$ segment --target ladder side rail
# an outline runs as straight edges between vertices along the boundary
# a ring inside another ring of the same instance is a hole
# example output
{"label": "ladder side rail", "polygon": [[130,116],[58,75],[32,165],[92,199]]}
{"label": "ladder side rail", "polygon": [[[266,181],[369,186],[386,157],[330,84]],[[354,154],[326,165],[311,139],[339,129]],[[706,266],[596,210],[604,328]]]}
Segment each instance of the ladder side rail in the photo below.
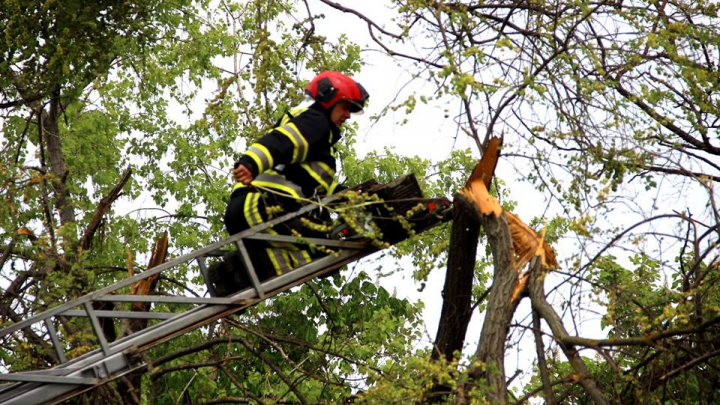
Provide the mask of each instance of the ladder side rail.
{"label": "ladder side rail", "polygon": [[260,299],[264,299],[265,297],[264,291],[258,277],[251,259],[250,260],[249,254],[242,240],[236,241],[236,245],[241,255],[242,260],[244,265],[244,269],[249,277],[252,285]]}
{"label": "ladder side rail", "polygon": [[94,378],[77,377],[57,376],[46,375],[28,374],[19,375],[11,374],[3,377],[3,380],[11,382],[30,382],[48,384],[60,384],[73,386],[76,385],[91,385],[93,386],[99,383],[99,380]]}
{"label": "ladder side rail", "polygon": [[[93,310],[93,316],[99,318],[135,319],[145,319],[149,320],[154,319],[166,320],[178,315],[178,313],[156,312],[126,311],[108,310]],[[61,316],[72,317],[87,317],[87,311],[81,310],[70,310],[61,314]]]}
{"label": "ladder side rail", "polygon": [[[141,366],[131,364],[124,351],[142,352],[173,338],[190,330],[196,329],[208,323],[236,312],[244,307],[250,306],[260,301],[254,288],[248,288],[233,296],[233,299],[255,300],[244,305],[233,306],[217,305],[200,307],[163,322],[157,324],[136,334],[131,335],[112,343],[108,355],[98,350],[83,355],[58,367],[73,367],[67,377],[86,377],[88,372],[99,368],[112,360],[112,370],[117,370],[107,375],[99,384],[105,383]],[[268,298],[349,263],[376,252],[376,247],[361,251],[343,251],[337,256],[326,256],[307,265],[266,281],[263,285],[265,291],[269,292]],[[6,405],[21,405],[45,403],[77,390],[77,386],[66,384],[45,384],[26,391],[19,395],[7,399]],[[0,402],[4,397],[0,395]]]}
{"label": "ladder side rail", "polygon": [[129,286],[139,281],[155,275],[173,267],[186,263],[215,250],[236,242],[246,237],[257,234],[273,226],[319,208],[320,204],[324,205],[338,198],[337,194],[324,199],[318,204],[309,204],[296,211],[266,222],[217,242],[176,258],[116,283],[56,307],[0,330],[0,338],[36,323],[41,322],[46,318],[54,316],[73,308],[95,300],[121,288]]}

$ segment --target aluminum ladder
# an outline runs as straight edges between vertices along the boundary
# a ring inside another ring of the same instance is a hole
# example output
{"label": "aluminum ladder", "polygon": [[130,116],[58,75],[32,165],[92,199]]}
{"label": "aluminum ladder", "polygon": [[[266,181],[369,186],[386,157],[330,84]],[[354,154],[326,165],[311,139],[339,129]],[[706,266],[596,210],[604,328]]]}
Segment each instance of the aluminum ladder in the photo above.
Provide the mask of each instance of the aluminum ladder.
{"label": "aluminum ladder", "polygon": [[[338,249],[338,254],[325,256],[282,275],[260,282],[250,260],[244,241],[251,240],[298,243],[298,238],[291,236],[271,235],[262,232],[269,228],[317,209],[318,205],[308,204],[300,209],[159,265],[134,276],[56,307],[0,330],[0,339],[28,328],[40,333],[53,347],[59,363],[51,369],[0,374],[0,400],[0,404],[26,405],[35,404],[55,404],[146,367],[146,351],[162,343],[243,309],[316,277],[321,276],[380,250],[369,242],[305,238],[304,242]],[[186,264],[198,267],[205,280],[210,297],[142,295],[125,295],[114,293],[142,280]],[[216,297],[209,279],[205,259],[232,245],[236,245],[245,264],[252,286],[225,298]],[[96,349],[70,360],[66,359],[62,338],[55,326],[60,317],[87,317],[96,338]],[[112,342],[108,342],[102,330],[99,318],[124,319],[155,319],[159,322]],[[127,303],[135,302],[192,305],[191,309],[180,312],[142,312],[93,309],[94,302]],[[327,205],[341,197],[335,195],[323,199],[319,205]],[[421,232],[441,221],[436,221],[416,231]]]}

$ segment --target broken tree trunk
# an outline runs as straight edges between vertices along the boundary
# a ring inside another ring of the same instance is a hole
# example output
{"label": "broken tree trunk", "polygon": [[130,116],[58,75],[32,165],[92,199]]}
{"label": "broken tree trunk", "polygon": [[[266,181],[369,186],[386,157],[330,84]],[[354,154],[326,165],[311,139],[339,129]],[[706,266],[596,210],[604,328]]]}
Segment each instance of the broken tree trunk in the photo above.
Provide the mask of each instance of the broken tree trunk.
{"label": "broken tree trunk", "polygon": [[[445,283],[443,290],[443,305],[435,343],[432,354],[432,359],[437,360],[442,357],[448,362],[453,362],[454,352],[462,350],[468,325],[472,315],[472,291],[477,248],[480,226],[473,216],[464,208],[457,204],[454,207],[450,244],[451,248],[449,253]],[[454,199],[462,198],[459,194]]]}
{"label": "broken tree trunk", "polygon": [[481,389],[486,400],[494,404],[507,404],[507,385],[504,366],[505,346],[512,319],[529,275],[523,270],[532,258],[539,257],[538,263],[548,268],[556,266],[553,252],[544,240],[544,232],[539,235],[510,212],[505,212],[498,201],[488,192],[491,176],[497,161],[498,152],[493,152],[494,159],[484,159],[492,147],[498,150],[502,139],[492,140],[485,155],[455,202],[473,215],[481,225],[487,237],[493,259],[493,280],[475,358],[477,362],[469,370],[470,381],[460,392],[456,403],[465,404],[471,390]]}
{"label": "broken tree trunk", "polygon": [[[450,245],[443,296],[443,304],[437,333],[431,357],[432,360],[444,359],[448,364],[453,361],[456,352],[460,352],[464,345],[467,328],[473,314],[473,288],[478,239],[480,232],[480,224],[473,208],[461,194],[456,194],[454,206]],[[493,138],[488,144],[481,160],[472,173],[466,186],[473,180],[480,179],[489,188],[500,152],[501,138]],[[434,385],[427,401],[431,403],[443,402],[450,391],[450,387],[445,385]]]}
{"label": "broken tree trunk", "polygon": [[507,395],[505,371],[504,367],[505,345],[510,325],[516,306],[511,304],[511,298],[518,282],[515,270],[513,257],[514,253],[511,233],[504,216],[496,216],[493,212],[489,214],[482,214],[479,219],[487,237],[493,255],[493,282],[489,296],[478,347],[474,356],[479,363],[468,370],[472,384],[466,387],[466,392],[476,387],[477,382],[485,380],[485,397],[490,403],[497,404],[507,403]]}
{"label": "broken tree trunk", "polygon": [[[477,208],[473,206],[460,192],[455,197],[451,238],[443,297],[443,305],[437,334],[431,358],[435,360],[444,357],[447,362],[453,362],[454,352],[462,350],[468,325],[472,316],[472,292],[478,240],[480,231],[480,225],[476,212]],[[503,138],[494,138],[489,141],[480,161],[473,171],[465,187],[468,188],[473,181],[480,181],[489,189],[500,152]]]}

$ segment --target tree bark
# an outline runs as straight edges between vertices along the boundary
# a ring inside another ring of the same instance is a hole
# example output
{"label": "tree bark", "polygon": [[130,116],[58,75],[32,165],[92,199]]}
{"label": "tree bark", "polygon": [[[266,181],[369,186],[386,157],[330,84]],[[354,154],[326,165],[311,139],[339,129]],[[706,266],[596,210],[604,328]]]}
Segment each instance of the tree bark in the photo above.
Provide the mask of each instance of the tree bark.
{"label": "tree bark", "polygon": [[[460,204],[456,203],[454,206],[450,245],[443,296],[443,304],[437,333],[431,357],[435,361],[442,358],[449,363],[453,361],[455,352],[462,350],[465,340],[468,325],[472,316],[472,291],[480,226],[475,217],[467,208],[468,203]],[[426,400],[430,403],[443,402],[451,390],[450,386],[439,384],[432,387],[430,395]],[[455,194],[455,202],[465,198],[460,194]]]}
{"label": "tree bark", "polygon": [[75,210],[69,200],[69,192],[66,185],[66,181],[68,174],[66,161],[62,149],[62,145],[59,132],[58,119],[60,112],[60,96],[59,92],[55,92],[50,102],[50,107],[48,113],[42,108],[39,113],[40,123],[43,134],[43,138],[51,165],[51,171],[54,176],[52,183],[56,195],[55,208],[59,211],[61,225],[75,222]]}
{"label": "tree bark", "polygon": [[[130,374],[123,379],[118,381],[118,386],[123,394],[123,399],[125,404],[140,404],[137,400],[141,394],[142,388],[142,371],[138,371]],[[150,269],[160,265],[165,262],[168,248],[168,233],[164,232],[161,237],[157,240],[147,268]],[[138,295],[148,295],[155,291],[160,274],[141,280],[132,286],[132,290],[131,294]],[[147,328],[148,320],[144,319],[131,319],[128,324],[131,334]],[[150,310],[150,303],[133,302],[131,306],[131,311],[146,312]]]}
{"label": "tree bark", "polygon": [[471,384],[467,387],[466,391],[476,386],[478,381],[485,379],[486,389],[486,399],[493,404],[507,404],[507,396],[506,379],[504,366],[505,344],[509,330],[511,320],[517,305],[511,302],[512,293],[517,283],[513,260],[514,253],[511,233],[504,216],[497,217],[493,214],[480,216],[480,222],[487,236],[492,251],[494,268],[492,289],[489,295],[487,307],[478,346],[475,357],[481,364],[470,369]]}
{"label": "tree bark", "polygon": [[535,260],[528,283],[528,287],[533,309],[546,321],[561,349],[567,358],[574,370],[578,375],[578,381],[595,403],[599,405],[606,405],[607,403],[597,383],[590,373],[580,355],[573,345],[565,343],[564,339],[569,336],[559,316],[545,298],[544,285],[545,272],[539,260]]}
{"label": "tree bark", "polygon": [[556,403],[554,393],[552,389],[552,384],[550,380],[549,373],[545,356],[545,351],[542,336],[541,322],[540,317],[537,311],[533,310],[532,314],[533,322],[533,329],[536,346],[536,350],[538,358],[538,367],[541,377],[543,390],[545,395],[545,405],[555,405]]}
{"label": "tree bark", "polygon": [[[462,350],[468,325],[472,315],[472,291],[480,226],[474,217],[460,204],[455,204],[454,207],[449,254],[443,296],[443,303],[438,330],[432,354],[432,359],[437,360],[442,357],[449,362],[453,362],[453,352]],[[463,199],[463,195],[457,194],[455,200]]]}

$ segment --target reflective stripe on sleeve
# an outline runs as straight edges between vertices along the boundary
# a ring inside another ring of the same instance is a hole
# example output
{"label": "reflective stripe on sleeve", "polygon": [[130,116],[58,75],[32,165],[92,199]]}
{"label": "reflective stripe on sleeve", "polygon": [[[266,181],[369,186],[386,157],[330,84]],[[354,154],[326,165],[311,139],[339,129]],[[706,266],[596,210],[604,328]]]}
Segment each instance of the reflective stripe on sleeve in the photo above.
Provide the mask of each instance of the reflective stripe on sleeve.
{"label": "reflective stripe on sleeve", "polygon": [[[257,176],[255,180],[251,181],[254,186],[269,188],[276,191],[285,196],[298,199],[305,197],[301,187],[298,185],[289,181],[280,175],[276,174],[273,170],[271,173],[264,173]],[[238,189],[247,187],[245,184],[237,182],[232,188],[231,193]]]}
{"label": "reflective stripe on sleeve", "polygon": [[293,151],[293,155],[291,163],[297,163],[305,160],[306,159],[309,146],[306,140],[302,135],[296,126],[292,122],[287,124],[276,128],[276,129],[290,139],[294,146]]}
{"label": "reflective stripe on sleeve", "polygon": [[255,162],[258,167],[258,173],[262,173],[272,168],[274,165],[273,157],[269,151],[263,144],[255,143],[247,150],[245,154],[251,157]]}
{"label": "reflective stripe on sleeve", "polygon": [[304,108],[296,108],[285,114],[282,119],[280,123],[280,125],[284,125],[288,123],[293,118],[297,117],[308,110],[307,106]]}
{"label": "reflective stripe on sleeve", "polygon": [[238,182],[236,182],[233,186],[231,190],[231,193],[238,189],[247,187],[242,183]]}

